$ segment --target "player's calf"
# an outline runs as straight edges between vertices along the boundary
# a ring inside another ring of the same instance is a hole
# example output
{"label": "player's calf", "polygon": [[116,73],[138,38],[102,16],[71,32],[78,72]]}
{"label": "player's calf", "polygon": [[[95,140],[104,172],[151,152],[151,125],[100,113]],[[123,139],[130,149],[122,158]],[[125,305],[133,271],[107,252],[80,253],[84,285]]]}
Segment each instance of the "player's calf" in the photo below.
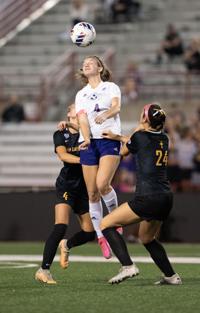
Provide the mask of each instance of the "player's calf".
{"label": "player's calf", "polygon": [[66,269],[69,265],[69,248],[67,246],[67,241],[68,240],[65,239],[61,240],[59,245],[60,251],[60,264],[61,268]]}

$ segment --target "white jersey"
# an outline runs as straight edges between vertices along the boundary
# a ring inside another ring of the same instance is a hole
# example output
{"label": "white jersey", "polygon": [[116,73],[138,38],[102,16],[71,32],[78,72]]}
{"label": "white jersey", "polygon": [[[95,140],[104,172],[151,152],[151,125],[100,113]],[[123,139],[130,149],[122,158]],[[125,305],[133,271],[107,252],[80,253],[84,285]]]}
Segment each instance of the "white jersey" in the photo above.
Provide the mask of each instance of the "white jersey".
{"label": "white jersey", "polygon": [[[112,99],[117,96],[121,100],[121,93],[119,87],[115,83],[111,82],[102,82],[94,89],[88,84],[76,94],[75,105],[77,115],[80,111],[84,111],[87,115],[89,123],[91,134],[91,138],[98,139],[102,139],[102,135],[103,131],[108,130],[112,130],[112,132],[121,135],[121,125],[120,121],[119,114],[115,115],[115,116],[108,119],[101,124],[96,124],[95,119],[97,116],[110,109],[112,104]],[[84,140],[82,135],[80,131],[79,141],[81,142]]]}

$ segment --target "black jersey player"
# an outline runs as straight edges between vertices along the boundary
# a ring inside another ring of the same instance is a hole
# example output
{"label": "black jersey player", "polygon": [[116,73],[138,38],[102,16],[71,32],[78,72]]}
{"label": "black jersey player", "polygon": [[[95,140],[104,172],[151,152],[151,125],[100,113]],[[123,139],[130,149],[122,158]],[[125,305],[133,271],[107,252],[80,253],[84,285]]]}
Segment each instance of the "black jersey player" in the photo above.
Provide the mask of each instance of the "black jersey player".
{"label": "black jersey player", "polygon": [[101,225],[102,231],[116,256],[122,265],[119,274],[110,279],[108,283],[119,283],[125,279],[139,274],[138,268],[132,261],[130,257],[125,243],[122,237],[116,230],[117,227],[133,223],[140,223],[139,230],[139,236],[143,244],[150,254],[153,260],[158,267],[163,272],[164,276],[157,284],[167,284],[178,285],[182,283],[179,275],[175,273],[169,261],[163,246],[156,238],[156,236],[160,229],[163,220],[165,220],[169,214],[173,203],[173,196],[167,178],[168,137],[163,131],[164,122],[166,117],[165,113],[158,104],[150,104],[145,106],[142,112],[139,126],[130,138],[116,135],[111,132],[106,132],[102,135],[107,138],[121,140],[124,144],[121,151],[121,155],[126,155],[130,152],[135,154],[136,162],[136,170],[137,174],[136,191],[132,200],[121,205],[103,219]]}
{"label": "black jersey player", "polygon": [[[89,213],[89,205],[87,192],[80,163],[79,152],[79,145],[78,141],[79,137],[78,126],[74,105],[70,105],[68,111],[69,128],[62,131],[56,131],[54,134],[54,141],[55,151],[64,164],[56,181],[56,194],[55,217],[55,223],[54,228],[46,242],[44,248],[42,265],[35,274],[35,279],[48,284],[55,284],[56,282],[49,271],[59,244],[61,253],[60,258],[60,264],[62,268],[66,268],[68,265],[68,259],[69,251],[72,247],[84,244],[85,243],[94,240],[95,234]],[[63,239],[65,235],[69,221],[71,209],[78,215],[80,225],[82,230],[69,239]]]}

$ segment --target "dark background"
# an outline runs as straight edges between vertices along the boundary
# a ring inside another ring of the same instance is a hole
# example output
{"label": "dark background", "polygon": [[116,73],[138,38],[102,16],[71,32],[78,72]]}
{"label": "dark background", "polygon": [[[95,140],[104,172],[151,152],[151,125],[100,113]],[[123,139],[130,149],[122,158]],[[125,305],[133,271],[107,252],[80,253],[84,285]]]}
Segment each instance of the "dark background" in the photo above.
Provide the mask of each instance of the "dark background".
{"label": "dark background", "polygon": [[[0,240],[5,240],[36,241],[45,240],[53,226],[54,220],[54,204],[55,198],[53,190],[46,192],[36,192],[14,193],[4,193],[0,194],[0,201],[1,205],[0,214]],[[186,194],[181,193],[174,196],[174,207],[170,216],[163,226],[161,234],[161,240],[169,242],[200,242],[200,231],[199,227],[200,215],[200,210],[199,206],[200,200],[200,194]],[[74,215],[72,213],[71,221],[68,232],[69,236],[79,229],[78,223]],[[125,230],[125,236],[132,234],[137,235],[137,226],[128,226]],[[131,199],[132,195],[133,194],[118,194],[119,204]]]}

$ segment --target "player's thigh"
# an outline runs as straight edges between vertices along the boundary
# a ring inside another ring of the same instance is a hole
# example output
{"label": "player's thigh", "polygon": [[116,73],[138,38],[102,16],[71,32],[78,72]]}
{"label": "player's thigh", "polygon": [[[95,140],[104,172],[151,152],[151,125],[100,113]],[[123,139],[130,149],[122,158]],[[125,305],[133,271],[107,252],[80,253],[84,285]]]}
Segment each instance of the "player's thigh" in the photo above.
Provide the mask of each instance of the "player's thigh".
{"label": "player's thigh", "polygon": [[116,171],[118,167],[120,162],[120,158],[119,156],[111,155],[107,155],[100,158],[99,166],[97,176],[97,186],[107,185],[111,185],[110,184]]}
{"label": "player's thigh", "polygon": [[82,230],[87,231],[85,232],[90,232],[94,231],[93,225],[91,220],[90,215],[89,213],[85,213],[85,214],[78,215],[79,222]]}
{"label": "player's thigh", "polygon": [[155,221],[157,220],[148,221],[144,220],[140,223],[139,230],[139,237],[142,242],[143,243],[145,244],[150,242],[156,238],[160,230],[162,223],[161,221]]}
{"label": "player's thigh", "polygon": [[82,165],[82,167],[84,178],[86,185],[88,193],[95,192],[97,192],[96,180],[98,169],[98,165],[90,165],[92,166],[86,165]]}
{"label": "player's thigh", "polygon": [[127,225],[132,223],[136,223],[142,220],[141,219],[141,218],[132,211],[128,204],[129,203],[124,203],[114,210],[109,214],[104,217],[101,223],[101,227],[102,231],[103,229],[111,227],[115,227]]}
{"label": "player's thigh", "polygon": [[71,206],[67,204],[64,203],[60,203],[55,206],[55,224],[69,224],[70,215],[71,211]]}

